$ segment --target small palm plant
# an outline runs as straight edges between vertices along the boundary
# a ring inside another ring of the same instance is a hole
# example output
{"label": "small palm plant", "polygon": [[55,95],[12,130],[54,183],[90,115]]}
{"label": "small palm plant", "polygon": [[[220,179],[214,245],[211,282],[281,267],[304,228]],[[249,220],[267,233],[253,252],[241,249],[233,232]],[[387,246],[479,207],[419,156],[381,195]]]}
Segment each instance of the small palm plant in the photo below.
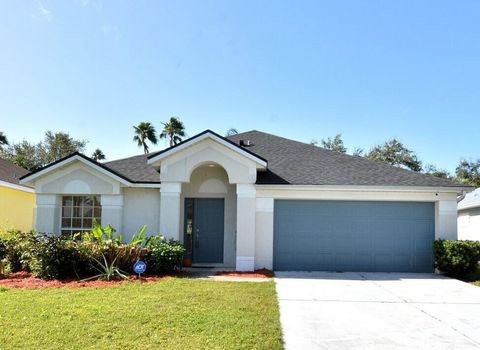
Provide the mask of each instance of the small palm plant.
{"label": "small palm plant", "polygon": [[119,253],[110,263],[107,259],[103,253],[102,254],[103,262],[95,258],[93,258],[97,265],[92,265],[93,268],[99,272],[97,275],[85,279],[82,281],[86,281],[96,279],[109,281],[116,278],[126,279],[128,278],[128,274],[119,268],[116,263]]}
{"label": "small palm plant", "polygon": [[149,153],[149,147],[146,141],[150,141],[152,144],[156,145],[158,140],[157,139],[155,127],[151,123],[147,122],[142,122],[137,126],[133,126],[135,133],[135,137],[134,135],[133,141],[137,142],[138,146],[143,147],[145,155]]}
{"label": "small palm plant", "polygon": [[171,117],[169,121],[165,123],[162,123],[164,127],[162,132],[160,134],[160,139],[169,139],[170,148],[171,147],[182,141],[182,138],[185,137],[185,127],[183,123],[176,117]]}

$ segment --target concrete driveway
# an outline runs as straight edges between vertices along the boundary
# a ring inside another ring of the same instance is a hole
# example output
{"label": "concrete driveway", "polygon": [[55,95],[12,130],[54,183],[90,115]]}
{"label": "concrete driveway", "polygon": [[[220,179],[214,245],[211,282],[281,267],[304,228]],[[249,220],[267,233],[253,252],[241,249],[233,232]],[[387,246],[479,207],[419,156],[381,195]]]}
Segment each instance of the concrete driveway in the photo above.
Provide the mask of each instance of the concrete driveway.
{"label": "concrete driveway", "polygon": [[281,321],[286,349],[393,349],[397,348],[422,349],[459,349],[480,348],[480,288],[452,279],[430,274],[386,273],[339,273],[317,272],[276,272],[276,284],[280,307]]}

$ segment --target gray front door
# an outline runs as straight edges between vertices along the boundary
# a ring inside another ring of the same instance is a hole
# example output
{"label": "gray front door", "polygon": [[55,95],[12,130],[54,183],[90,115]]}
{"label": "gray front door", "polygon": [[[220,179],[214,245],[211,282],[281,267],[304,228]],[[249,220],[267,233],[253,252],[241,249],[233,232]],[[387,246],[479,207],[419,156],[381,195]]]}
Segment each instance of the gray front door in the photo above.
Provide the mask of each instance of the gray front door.
{"label": "gray front door", "polygon": [[224,239],[224,199],[218,198],[196,198],[187,200],[193,204],[192,237],[192,252],[193,263],[223,263]]}
{"label": "gray front door", "polygon": [[433,272],[433,261],[432,246],[435,231],[434,212],[434,203],[404,202],[329,201],[287,200],[276,200],[274,206],[274,268],[280,270],[365,271],[400,272]]}

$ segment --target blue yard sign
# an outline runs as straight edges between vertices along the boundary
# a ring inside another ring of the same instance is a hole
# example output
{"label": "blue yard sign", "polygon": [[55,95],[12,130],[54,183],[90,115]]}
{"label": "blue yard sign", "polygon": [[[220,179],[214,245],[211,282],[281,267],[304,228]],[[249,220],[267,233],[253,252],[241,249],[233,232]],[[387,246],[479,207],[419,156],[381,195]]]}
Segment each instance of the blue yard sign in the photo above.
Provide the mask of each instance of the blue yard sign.
{"label": "blue yard sign", "polygon": [[145,273],[147,266],[143,261],[138,261],[134,264],[133,268],[134,272],[139,275]]}

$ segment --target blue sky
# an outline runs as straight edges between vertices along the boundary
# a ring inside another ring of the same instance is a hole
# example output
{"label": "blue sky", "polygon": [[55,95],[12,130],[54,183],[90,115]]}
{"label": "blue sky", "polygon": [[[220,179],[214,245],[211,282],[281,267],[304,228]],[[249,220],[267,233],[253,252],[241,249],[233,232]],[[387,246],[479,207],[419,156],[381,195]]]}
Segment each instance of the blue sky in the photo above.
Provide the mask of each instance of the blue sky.
{"label": "blue sky", "polygon": [[99,146],[110,160],[142,152],[132,141],[134,124],[148,120],[160,129],[161,123],[174,114],[185,122],[189,136],[209,128],[222,134],[232,126],[242,131],[256,129],[307,142],[341,133],[349,149],[360,147],[366,149],[391,137],[397,137],[418,153],[422,160],[453,171],[460,158],[480,158],[480,1],[125,1],[75,0],[69,1],[0,1],[0,130],[5,132],[11,141],[40,141],[45,130],[68,131],[75,137],[89,139],[88,153]]}

